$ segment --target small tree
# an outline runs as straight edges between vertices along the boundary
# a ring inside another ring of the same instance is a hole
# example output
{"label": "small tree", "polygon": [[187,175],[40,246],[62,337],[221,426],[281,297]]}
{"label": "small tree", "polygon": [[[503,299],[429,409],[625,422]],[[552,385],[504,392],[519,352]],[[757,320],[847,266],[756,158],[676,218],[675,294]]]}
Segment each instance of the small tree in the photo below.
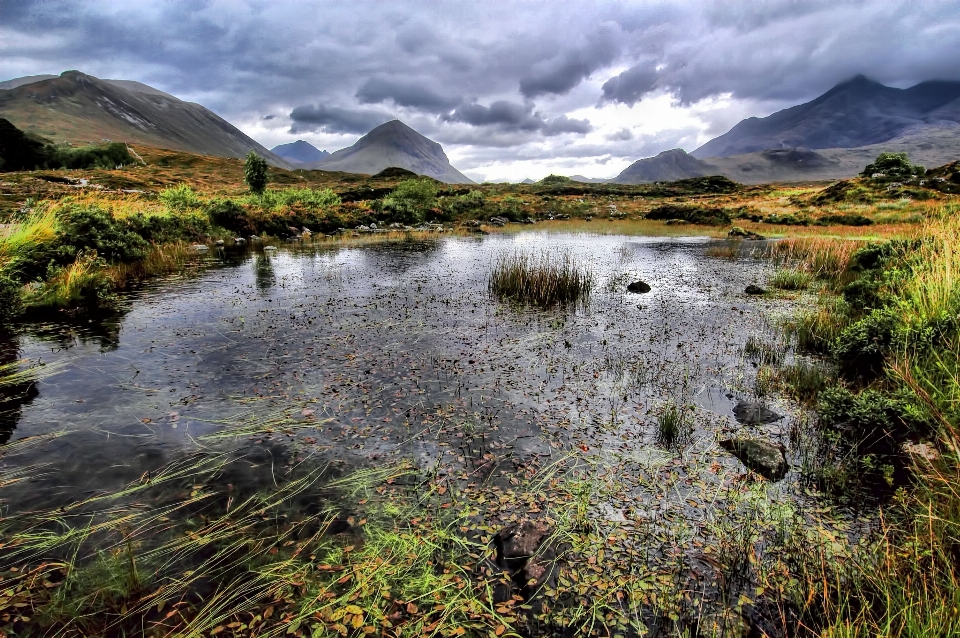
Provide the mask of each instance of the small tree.
{"label": "small tree", "polygon": [[251,150],[246,156],[244,168],[244,180],[251,192],[258,194],[262,194],[265,190],[268,179],[268,166],[266,161],[258,155],[255,151]]}
{"label": "small tree", "polygon": [[924,167],[919,165],[912,165],[909,161],[906,153],[896,153],[884,152],[879,154],[876,160],[872,163],[867,165],[860,175],[863,177],[871,177],[876,174],[880,174],[886,177],[900,177],[900,178],[923,175],[925,171]]}

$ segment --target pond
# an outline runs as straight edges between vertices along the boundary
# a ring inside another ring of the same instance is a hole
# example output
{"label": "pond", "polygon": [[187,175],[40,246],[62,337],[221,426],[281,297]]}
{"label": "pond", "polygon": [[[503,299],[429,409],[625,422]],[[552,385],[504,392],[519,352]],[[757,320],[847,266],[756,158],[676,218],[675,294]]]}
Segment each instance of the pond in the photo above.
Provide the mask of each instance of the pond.
{"label": "pond", "polygon": [[[653,564],[686,556],[686,568],[709,567],[702,550],[743,506],[729,494],[748,475],[740,461],[717,445],[720,435],[745,431],[789,448],[790,431],[800,417],[797,406],[765,390],[756,377],[763,368],[744,351],[749,339],[781,348],[776,324],[802,301],[744,295],[744,288],[768,279],[770,263],[744,255],[734,260],[706,256],[709,239],[655,238],[526,232],[472,237],[433,236],[361,245],[326,241],[283,245],[279,250],[210,251],[188,274],[155,280],[123,298],[123,312],[109,319],[32,325],[5,345],[6,359],[25,358],[47,364],[35,387],[7,413],[8,452],[3,456],[3,505],[8,513],[64,507],[144,481],[196,452],[241,454],[250,463],[246,478],[255,490],[312,467],[373,468],[407,464],[425,481],[499,486],[509,495],[477,516],[490,531],[543,510],[544,502],[509,496],[518,479],[558,466],[587,468],[597,480],[584,506],[593,521],[626,529],[624,548]],[[563,252],[592,272],[595,285],[587,303],[570,308],[536,309],[491,297],[487,283],[495,258],[517,251]],[[782,481],[763,483],[764,510],[783,504],[803,510],[810,500],[798,486],[797,451],[790,449],[791,469]],[[770,410],[765,423],[739,424],[734,410],[740,403]],[[665,441],[662,422],[671,413],[681,424],[679,435]],[[627,292],[628,283],[645,280],[652,290],[644,295]]]}

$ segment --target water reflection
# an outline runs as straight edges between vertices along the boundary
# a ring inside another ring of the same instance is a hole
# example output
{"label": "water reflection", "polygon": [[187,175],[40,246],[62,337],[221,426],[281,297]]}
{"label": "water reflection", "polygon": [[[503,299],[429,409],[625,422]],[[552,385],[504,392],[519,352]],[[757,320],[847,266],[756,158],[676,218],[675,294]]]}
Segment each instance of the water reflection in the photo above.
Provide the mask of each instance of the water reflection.
{"label": "water reflection", "polygon": [[6,373],[17,373],[17,362],[20,358],[19,342],[15,336],[0,341],[0,445],[7,443],[13,434],[21,417],[23,406],[32,402],[39,393],[36,382],[31,379],[10,383]]}

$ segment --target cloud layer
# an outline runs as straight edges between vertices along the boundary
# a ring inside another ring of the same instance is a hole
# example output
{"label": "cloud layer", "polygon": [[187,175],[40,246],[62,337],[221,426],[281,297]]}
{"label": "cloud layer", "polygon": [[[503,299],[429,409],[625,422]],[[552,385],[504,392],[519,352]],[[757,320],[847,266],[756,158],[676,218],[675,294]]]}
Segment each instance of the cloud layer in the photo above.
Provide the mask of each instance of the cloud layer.
{"label": "cloud layer", "polygon": [[77,69],[102,77],[138,80],[211,108],[269,146],[301,137],[330,150],[348,145],[372,127],[396,116],[442,144],[455,164],[474,175],[521,178],[555,170],[609,177],[633,160],[681,143],[691,150],[746,116],[761,115],[813,98],[839,82],[861,73],[892,86],[908,86],[932,78],[960,80],[960,1],[914,2],[891,0],[810,1],[772,0],[761,3],[652,2],[633,5],[616,2],[516,2],[480,3],[359,0],[351,3],[163,0],[79,2],[70,0],[0,1],[0,79]]}

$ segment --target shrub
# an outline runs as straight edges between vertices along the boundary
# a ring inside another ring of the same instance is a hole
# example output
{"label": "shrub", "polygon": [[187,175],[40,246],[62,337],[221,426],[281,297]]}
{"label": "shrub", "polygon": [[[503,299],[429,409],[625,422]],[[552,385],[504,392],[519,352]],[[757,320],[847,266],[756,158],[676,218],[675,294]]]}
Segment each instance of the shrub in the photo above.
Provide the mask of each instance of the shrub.
{"label": "shrub", "polygon": [[255,151],[251,150],[247,155],[245,159],[244,170],[244,180],[251,192],[258,194],[262,194],[265,190],[268,179],[268,166],[266,161],[258,155]]}
{"label": "shrub", "polygon": [[523,202],[521,199],[508,195],[499,202],[499,215],[511,221],[519,221],[523,215]]}
{"label": "shrub", "polygon": [[816,224],[823,225],[837,225],[860,226],[867,226],[875,223],[870,218],[857,214],[834,214],[824,216],[818,219]]}
{"label": "shrub", "polygon": [[70,263],[84,251],[93,250],[102,258],[111,263],[133,261],[142,258],[146,253],[148,245],[144,238],[132,230],[127,222],[114,218],[111,213],[97,207],[86,207],[79,205],[71,205],[64,208],[59,215],[59,228],[56,253],[60,264]]}
{"label": "shrub", "polygon": [[899,316],[887,309],[878,309],[872,311],[863,318],[850,325],[840,332],[832,349],[832,355],[837,361],[842,374],[847,377],[868,380],[875,378],[882,372],[886,355],[898,337]]}
{"label": "shrub", "polygon": [[209,216],[198,211],[189,211],[177,214],[146,216],[138,213],[128,218],[126,222],[130,230],[149,242],[164,243],[184,240],[195,241],[201,241],[208,237],[212,230]]}
{"label": "shrub", "polygon": [[64,147],[57,148],[50,153],[50,165],[70,169],[87,169],[92,168],[113,169],[135,162],[125,143],[116,142],[104,145],[80,147],[76,148]]}
{"label": "shrub", "polygon": [[209,217],[213,224],[240,235],[248,235],[256,232],[256,228],[242,207],[232,200],[221,200],[217,199],[208,206],[207,211]]}
{"label": "shrub", "polygon": [[907,177],[923,175],[926,172],[923,166],[911,164],[906,153],[898,153],[884,152],[879,154],[874,162],[867,165],[860,174],[863,177],[871,177],[878,174],[887,177]]}
{"label": "shrub", "polygon": [[728,224],[731,220],[728,212],[723,209],[697,206],[687,206],[672,204],[666,204],[653,209],[645,215],[645,219],[656,220],[668,220],[679,219],[691,224],[720,225]]}
{"label": "shrub", "polygon": [[199,206],[201,202],[195,191],[183,182],[174,187],[165,189],[159,194],[158,199],[169,208],[175,211],[181,212],[186,210],[186,209]]}
{"label": "shrub", "polygon": [[924,411],[915,404],[915,395],[904,389],[888,392],[872,388],[856,393],[839,385],[820,389],[817,410],[821,424],[840,432],[842,439],[860,454],[872,453],[891,454],[898,453],[900,443],[913,435],[928,431],[929,425]]}
{"label": "shrub", "polygon": [[391,215],[399,221],[406,223],[420,223],[424,221],[427,213],[436,201],[437,189],[435,182],[427,179],[402,181],[391,194],[383,199],[381,206],[383,211]]}
{"label": "shrub", "polygon": [[483,208],[485,204],[485,197],[482,192],[475,190],[470,190],[468,193],[444,200],[444,206],[445,210],[454,216],[462,216]]}

